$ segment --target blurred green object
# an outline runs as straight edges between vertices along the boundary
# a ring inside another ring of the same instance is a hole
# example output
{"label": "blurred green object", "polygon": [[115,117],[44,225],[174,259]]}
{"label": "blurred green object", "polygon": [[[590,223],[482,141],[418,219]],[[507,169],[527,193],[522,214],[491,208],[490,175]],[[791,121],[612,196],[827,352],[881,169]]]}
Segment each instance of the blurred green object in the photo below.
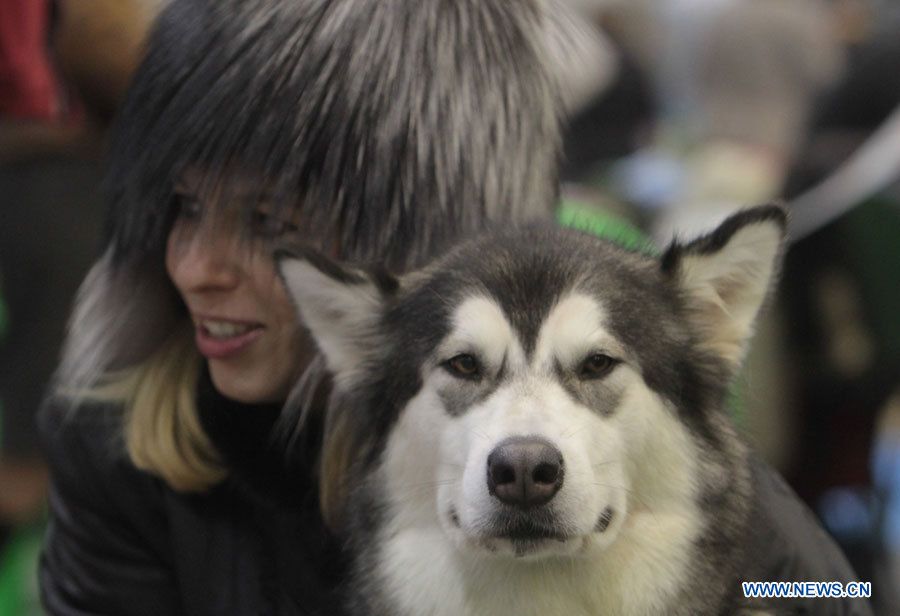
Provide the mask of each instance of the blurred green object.
{"label": "blurred green object", "polygon": [[45,527],[44,521],[13,530],[8,542],[0,548],[0,616],[37,616],[43,613],[40,607],[37,579],[37,569],[43,532]]}
{"label": "blurred green object", "polygon": [[[8,310],[4,301],[3,292],[2,279],[0,279],[0,343],[2,343],[7,333],[9,320],[8,315]],[[0,392],[0,443],[3,443],[3,407],[2,392]],[[0,612],[0,616],[2,616],[3,612]]]}
{"label": "blurred green object", "polygon": [[841,219],[843,235],[842,254],[857,280],[866,308],[866,316],[875,335],[878,349],[878,358],[874,364],[879,369],[897,366],[900,362],[900,285],[898,281],[898,266],[900,262],[900,249],[897,242],[900,237],[900,187],[893,191],[877,195],[863,203]]}
{"label": "blurred green object", "polygon": [[571,228],[586,232],[611,241],[628,250],[656,256],[658,252],[657,248],[649,238],[639,229],[622,217],[608,213],[597,207],[577,200],[567,198],[561,202],[557,211],[557,222],[562,226]]}
{"label": "blurred green object", "polygon": [[[45,523],[41,521],[21,527],[9,529],[10,533],[6,540],[0,543],[0,616],[36,616],[43,613],[40,607],[37,583],[37,569],[40,550]],[[0,342],[6,336],[9,323],[8,312],[2,296],[2,286],[0,286]],[[2,400],[0,400],[0,441],[2,441],[3,423]]]}
{"label": "blurred green object", "polygon": [[732,419],[741,433],[747,428],[746,411],[746,402],[748,383],[748,376],[749,368],[745,363],[729,389],[726,399],[726,407]]}

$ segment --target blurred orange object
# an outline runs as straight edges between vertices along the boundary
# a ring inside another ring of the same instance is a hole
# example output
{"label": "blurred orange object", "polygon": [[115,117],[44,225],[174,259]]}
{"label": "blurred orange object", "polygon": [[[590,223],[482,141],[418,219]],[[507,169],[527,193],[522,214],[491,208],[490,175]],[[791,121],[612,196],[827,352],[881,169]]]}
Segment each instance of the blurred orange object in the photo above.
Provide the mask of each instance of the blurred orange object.
{"label": "blurred orange object", "polygon": [[[167,0],[58,0],[59,19],[54,38],[54,45],[61,70],[67,82],[74,88],[89,114],[104,124],[109,121],[123,98],[133,73],[142,57],[144,40],[156,16]],[[19,2],[22,0],[0,0],[0,2]]]}
{"label": "blurred orange object", "polygon": [[50,16],[50,4],[48,0],[0,0],[0,117],[34,120],[54,120],[60,112],[59,89],[48,52]]}
{"label": "blurred orange object", "polygon": [[41,460],[12,460],[0,458],[0,484],[3,488],[0,492],[0,525],[14,525],[34,519],[43,507],[48,481],[48,475],[46,465]]}

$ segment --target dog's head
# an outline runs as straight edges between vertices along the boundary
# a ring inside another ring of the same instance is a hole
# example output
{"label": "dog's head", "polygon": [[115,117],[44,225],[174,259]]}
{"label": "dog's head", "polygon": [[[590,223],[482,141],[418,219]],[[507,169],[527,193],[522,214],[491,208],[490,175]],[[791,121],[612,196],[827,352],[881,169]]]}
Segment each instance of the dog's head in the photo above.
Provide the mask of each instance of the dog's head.
{"label": "dog's head", "polygon": [[307,250],[279,253],[281,274],[336,379],[331,424],[345,436],[338,459],[356,462],[354,477],[382,496],[391,524],[401,529],[439,524],[459,548],[476,553],[524,556],[583,553],[607,548],[641,515],[663,519],[666,512],[693,506],[701,499],[700,450],[720,451],[721,406],[730,380],[741,361],[758,312],[770,289],[784,237],[785,215],[781,208],[769,206],[739,212],[710,234],[687,244],[674,243],[661,259],[631,253],[602,240],[573,231],[542,227],[494,233],[462,246],[428,268],[399,278],[348,268]]}

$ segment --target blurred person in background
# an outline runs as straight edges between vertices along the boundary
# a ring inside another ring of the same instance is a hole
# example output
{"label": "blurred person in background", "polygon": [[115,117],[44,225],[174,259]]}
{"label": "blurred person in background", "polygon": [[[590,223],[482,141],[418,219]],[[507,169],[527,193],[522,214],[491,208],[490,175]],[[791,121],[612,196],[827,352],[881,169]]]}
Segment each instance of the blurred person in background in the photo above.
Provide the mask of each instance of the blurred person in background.
{"label": "blurred person in background", "polygon": [[[704,227],[738,206],[776,197],[788,199],[793,212],[792,239],[777,304],[763,321],[735,399],[733,414],[763,455],[783,472],[846,550],[862,579],[873,579],[876,604],[882,613],[898,612],[896,565],[898,526],[895,417],[900,360],[896,274],[900,265],[897,153],[900,149],[900,4],[857,0],[758,2],[743,0],[572,0],[589,7],[620,47],[622,76],[605,98],[593,102],[575,120],[566,144],[568,160],[563,173],[581,192],[656,236]],[[856,157],[877,143],[878,147],[866,164]],[[850,213],[831,223],[834,208]],[[856,174],[843,173],[852,164]]]}
{"label": "blurred person in background", "polygon": [[[593,7],[594,13],[621,48],[627,81],[612,89],[613,95],[573,121],[578,130],[565,145],[570,158],[563,177],[591,187],[612,207],[660,242],[675,234],[690,236],[709,228],[739,208],[780,198],[815,116],[815,105],[841,80],[846,52],[831,4],[818,0],[799,0],[795,2],[739,0],[577,0]],[[756,388],[742,417],[765,457],[783,469],[789,455],[791,400],[783,393],[790,387],[778,340],[785,334],[777,311],[763,319],[749,363],[761,386]],[[602,135],[615,134],[616,149],[604,149]],[[595,145],[585,145],[578,135],[592,133]]]}
{"label": "blurred person in background", "polygon": [[796,439],[785,472],[841,542],[861,573],[882,589],[877,598],[881,614],[900,613],[900,480],[898,423],[900,368],[900,290],[896,277],[900,267],[900,36],[900,3],[844,0],[832,3],[840,18],[840,31],[847,50],[845,76],[815,106],[810,131],[786,181],[785,194],[793,205],[796,241],[785,263],[783,303],[793,380],[793,422]]}
{"label": "blurred person in background", "polygon": [[38,612],[34,580],[47,486],[46,467],[39,450],[35,414],[58,358],[65,322],[78,285],[95,257],[100,240],[101,206],[98,190],[101,173],[100,154],[106,127],[139,58],[142,38],[161,0],[56,0],[1,0],[0,5],[0,614],[26,615]]}
{"label": "blurred person in background", "polygon": [[[22,177],[23,168],[13,168],[10,162],[27,157],[13,135],[36,130],[48,134],[47,127],[59,125],[65,118],[64,93],[50,55],[51,4],[47,2],[16,2],[5,0],[0,3],[0,165],[0,193],[3,197],[0,231],[0,484],[5,488],[0,493],[0,528],[32,516],[42,502],[44,479],[32,427],[33,415],[54,362],[55,352],[46,353],[46,368],[42,375],[31,354],[21,353],[25,346],[16,342],[20,334],[40,348],[44,338],[34,335],[44,320],[39,312],[29,320],[40,322],[39,327],[31,327],[26,313],[32,286],[22,281],[20,273],[32,270],[30,251],[22,249],[22,234],[33,229],[34,210],[40,206],[23,198],[21,186],[29,181]],[[10,321],[23,321],[13,329]],[[64,307],[57,321],[63,322]],[[55,334],[59,339],[62,327]]]}
{"label": "blurred person in background", "polygon": [[[19,241],[23,231],[30,231],[35,206],[23,197],[21,186],[29,181],[20,177],[22,167],[9,165],[19,158],[22,150],[13,135],[29,130],[47,133],[46,127],[56,125],[63,116],[61,87],[49,55],[51,8],[50,2],[21,2],[17,0],[2,0],[0,4],[0,614],[30,614],[35,607],[27,589],[10,580],[18,580],[22,571],[33,570],[39,529],[33,526],[40,513],[46,489],[46,469],[39,455],[33,423],[35,410],[57,354],[52,347],[46,355],[46,369],[42,376],[33,355],[16,342],[20,331],[40,348],[47,338],[34,335],[46,332],[45,320],[52,321],[54,308],[37,312],[32,319],[23,318],[32,285],[23,285],[17,273],[30,266]],[[61,337],[66,308],[59,307],[57,320],[60,325],[55,338]]]}
{"label": "blurred person in background", "polygon": [[580,0],[595,6],[597,14],[644,76],[652,106],[641,135],[631,145],[636,150],[619,171],[619,187],[627,198],[647,212],[654,237],[665,240],[674,232],[688,235],[708,227],[744,205],[763,202],[779,196],[796,152],[806,136],[815,101],[841,77],[844,48],[835,35],[834,18],[823,0],[757,0],[640,0],[624,2],[613,0]]}

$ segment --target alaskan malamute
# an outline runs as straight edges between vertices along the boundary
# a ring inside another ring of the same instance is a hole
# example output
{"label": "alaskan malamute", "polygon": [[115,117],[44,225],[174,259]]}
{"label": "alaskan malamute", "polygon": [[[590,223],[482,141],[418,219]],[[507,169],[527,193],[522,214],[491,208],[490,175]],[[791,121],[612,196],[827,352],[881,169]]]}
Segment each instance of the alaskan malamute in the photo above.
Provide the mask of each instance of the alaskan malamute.
{"label": "alaskan malamute", "polygon": [[660,259],[628,251],[609,242],[571,230],[538,226],[490,234],[462,245],[427,268],[398,278],[348,267],[304,249],[279,253],[282,276],[335,377],[323,463],[333,479],[326,498],[342,500],[355,563],[349,590],[353,614],[397,616],[628,614],[718,614],[738,611],[752,488],[747,452],[722,406],[780,262],[785,228],[785,211],[773,205],[738,212],[709,235],[688,243],[673,243]]}

